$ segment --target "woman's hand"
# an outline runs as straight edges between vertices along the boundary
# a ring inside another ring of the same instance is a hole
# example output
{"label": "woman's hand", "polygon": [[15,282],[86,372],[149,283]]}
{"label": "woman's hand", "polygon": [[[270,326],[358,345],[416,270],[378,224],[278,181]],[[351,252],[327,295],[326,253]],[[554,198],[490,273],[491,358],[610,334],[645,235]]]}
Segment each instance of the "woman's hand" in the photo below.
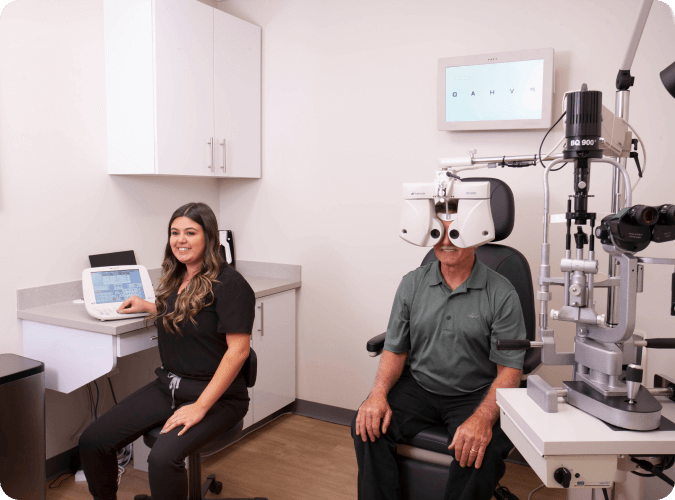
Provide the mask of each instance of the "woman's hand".
{"label": "woman's hand", "polygon": [[144,312],[153,313],[156,311],[156,307],[154,303],[145,300],[133,295],[122,303],[117,312],[122,314],[133,313],[146,313]]}
{"label": "woman's hand", "polygon": [[184,425],[184,428],[177,434],[180,436],[185,433],[188,429],[201,421],[208,411],[195,404],[189,404],[178,409],[166,422],[160,434],[164,434],[169,432],[180,425]]}

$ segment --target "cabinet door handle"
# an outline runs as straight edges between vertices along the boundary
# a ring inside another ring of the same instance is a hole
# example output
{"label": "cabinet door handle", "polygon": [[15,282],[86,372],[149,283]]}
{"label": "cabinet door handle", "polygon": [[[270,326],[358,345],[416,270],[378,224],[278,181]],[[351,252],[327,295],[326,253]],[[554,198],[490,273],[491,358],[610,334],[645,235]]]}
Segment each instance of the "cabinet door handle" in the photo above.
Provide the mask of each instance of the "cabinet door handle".
{"label": "cabinet door handle", "polygon": [[223,140],[220,145],[222,146],[222,163],[221,167],[224,174],[226,171],[226,140],[224,137]]}
{"label": "cabinet door handle", "polygon": [[154,340],[158,339],[158,337],[156,334],[155,336],[151,336],[150,339],[150,340]]}
{"label": "cabinet door handle", "polygon": [[212,136],[208,141],[207,143],[210,147],[210,160],[208,166],[207,164],[207,168],[212,169],[210,170],[214,171],[214,163],[213,159],[214,153],[214,139]]}
{"label": "cabinet door handle", "polygon": [[260,315],[261,313],[260,320],[260,327],[258,330],[261,334],[261,336],[264,336],[264,312],[263,307],[264,303],[263,304],[262,301],[258,307],[260,310]]}

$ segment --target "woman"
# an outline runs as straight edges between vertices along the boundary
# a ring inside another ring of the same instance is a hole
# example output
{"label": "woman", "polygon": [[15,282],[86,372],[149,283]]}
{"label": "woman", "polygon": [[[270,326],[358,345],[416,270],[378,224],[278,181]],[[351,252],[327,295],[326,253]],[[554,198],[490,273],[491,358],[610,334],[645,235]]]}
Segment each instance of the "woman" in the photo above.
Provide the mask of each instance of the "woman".
{"label": "woman", "polygon": [[244,376],[240,371],[249,354],[250,338],[255,312],[254,292],[242,276],[226,264],[221,253],[216,219],[211,209],[203,203],[190,203],[177,209],[171,217],[161,279],[155,304],[133,296],[118,308],[121,313],[149,312],[157,327],[160,356],[163,366],[156,370],[157,379],[125,399],[87,427],[79,441],[80,456],[91,494],[98,500],[114,500],[117,492],[117,451],[135,440],[150,429],[163,424],[161,435],[152,449],[148,459],[151,495],[158,500],[187,499],[188,482],[184,458],[233,426],[244,417],[248,409],[249,400]]}

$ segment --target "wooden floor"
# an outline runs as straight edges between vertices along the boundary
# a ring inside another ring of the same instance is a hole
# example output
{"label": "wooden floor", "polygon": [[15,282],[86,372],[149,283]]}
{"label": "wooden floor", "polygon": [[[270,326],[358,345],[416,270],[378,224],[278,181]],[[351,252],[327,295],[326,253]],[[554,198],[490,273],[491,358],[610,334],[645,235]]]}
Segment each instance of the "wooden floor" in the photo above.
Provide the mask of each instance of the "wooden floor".
{"label": "wooden floor", "polygon": [[[356,500],[357,467],[349,428],[297,415],[284,415],[224,450],[202,462],[202,477],[214,473],[223,483],[223,490],[217,497],[266,497],[270,500]],[[529,492],[542,483],[529,467],[507,463],[507,473],[500,483],[522,500],[527,500]],[[118,500],[133,500],[134,495],[142,493],[149,494],[147,473],[128,468],[122,478],[118,493]],[[47,500],[66,500],[91,499],[85,483],[68,478],[57,489],[47,489]],[[566,499],[564,490],[543,488],[533,495],[532,500]],[[210,493],[206,497],[216,497]]]}

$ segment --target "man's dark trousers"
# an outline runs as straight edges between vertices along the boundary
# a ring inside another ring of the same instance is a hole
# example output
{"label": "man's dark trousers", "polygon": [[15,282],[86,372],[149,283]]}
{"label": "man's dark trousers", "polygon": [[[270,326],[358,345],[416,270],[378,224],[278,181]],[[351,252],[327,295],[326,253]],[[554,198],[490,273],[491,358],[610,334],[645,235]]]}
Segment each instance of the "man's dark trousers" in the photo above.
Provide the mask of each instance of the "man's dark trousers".
{"label": "man's dark trousers", "polygon": [[[464,396],[441,396],[428,392],[419,385],[406,367],[399,380],[388,395],[388,401],[393,413],[391,423],[386,433],[372,443],[369,438],[364,444],[361,437],[355,434],[355,418],[352,424],[352,436],[354,440],[358,466],[358,500],[398,500],[402,499],[396,461],[396,444],[406,442],[419,432],[429,427],[446,424],[449,434],[449,445],[456,430],[475,410],[483,400],[486,390]],[[462,468],[455,459],[451,464],[444,500],[488,500],[492,498],[495,488],[505,471],[504,460],[513,446],[497,421],[492,430],[492,438],[486,450],[481,468],[467,467]]]}

